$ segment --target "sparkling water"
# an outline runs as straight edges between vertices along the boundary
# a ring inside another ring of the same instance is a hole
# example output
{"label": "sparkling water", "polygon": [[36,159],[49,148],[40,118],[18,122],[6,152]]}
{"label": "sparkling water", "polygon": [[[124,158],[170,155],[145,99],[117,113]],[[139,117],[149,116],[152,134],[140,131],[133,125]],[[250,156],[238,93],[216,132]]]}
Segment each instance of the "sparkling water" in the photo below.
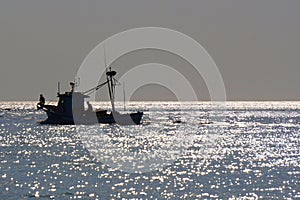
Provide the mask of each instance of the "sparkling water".
{"label": "sparkling water", "polygon": [[[126,105],[126,112],[137,110],[144,111],[143,124],[138,126],[98,125],[85,126],[81,125],[66,126],[60,125],[39,125],[38,122],[46,118],[46,114],[35,109],[36,102],[0,102],[0,199],[25,199],[29,198],[50,199],[106,199],[119,198],[130,199],[134,198],[181,199],[295,199],[300,198],[300,136],[299,132],[300,112],[300,102],[228,102],[222,108],[207,102],[185,102],[180,104],[176,102],[131,102]],[[93,103],[95,108],[109,108],[109,103]],[[117,109],[123,112],[123,104],[117,104]]]}

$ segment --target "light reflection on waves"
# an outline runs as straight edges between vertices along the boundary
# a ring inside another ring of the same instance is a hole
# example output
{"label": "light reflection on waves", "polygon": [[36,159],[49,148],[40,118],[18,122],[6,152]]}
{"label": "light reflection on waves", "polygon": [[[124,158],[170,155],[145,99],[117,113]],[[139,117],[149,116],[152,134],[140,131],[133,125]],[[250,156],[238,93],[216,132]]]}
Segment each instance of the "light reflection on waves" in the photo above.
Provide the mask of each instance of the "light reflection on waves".
{"label": "light reflection on waves", "polygon": [[[300,164],[299,147],[300,137],[299,133],[300,107],[299,102],[273,103],[234,102],[228,104],[228,110],[224,122],[204,125],[196,122],[200,120],[198,116],[205,116],[202,108],[210,110],[210,105],[203,103],[185,104],[180,112],[185,114],[179,118],[188,124],[182,124],[187,130],[190,122],[198,128],[190,128],[191,131],[197,130],[195,134],[194,142],[180,158],[170,165],[154,172],[132,174],[108,168],[93,158],[84,147],[75,130],[76,126],[42,126],[35,123],[45,117],[44,113],[34,110],[35,103],[26,103],[25,110],[22,103],[10,105],[1,104],[1,108],[9,107],[14,108],[10,111],[1,110],[0,125],[0,181],[1,199],[13,198],[42,197],[60,199],[68,199],[72,197],[92,198],[132,198],[136,197],[179,198],[217,198],[244,197],[277,198],[282,199],[299,197]],[[176,113],[176,103],[171,105],[152,102],[148,103],[135,104],[127,109],[148,108],[157,117],[144,127],[160,126],[165,127],[166,132],[171,135],[175,125],[170,122],[172,114]],[[123,145],[134,145],[130,139],[130,135],[119,132],[119,137],[109,139]],[[224,128],[224,134],[207,134],[207,139],[203,140],[203,134],[211,126]],[[150,141],[142,146],[147,152],[159,146],[154,144],[155,140]],[[210,138],[217,137],[216,144],[207,143]],[[102,130],[108,130],[115,126],[104,125]],[[190,112],[195,108],[201,108],[196,112]],[[123,138],[128,139],[128,143],[124,142]],[[163,105],[163,111],[158,109]],[[140,149],[130,149],[135,152]]]}
{"label": "light reflection on waves", "polygon": [[[151,124],[138,126],[124,126],[120,127],[116,126],[108,126],[99,128],[82,126],[82,130],[78,131],[82,141],[85,146],[95,158],[111,167],[120,169],[120,170],[132,172],[142,172],[156,170],[169,164],[176,160],[188,145],[192,145],[192,141],[187,134],[185,134],[180,130],[179,125],[171,123],[160,124],[151,122]],[[191,134],[194,130],[189,129],[185,125],[185,130]]]}

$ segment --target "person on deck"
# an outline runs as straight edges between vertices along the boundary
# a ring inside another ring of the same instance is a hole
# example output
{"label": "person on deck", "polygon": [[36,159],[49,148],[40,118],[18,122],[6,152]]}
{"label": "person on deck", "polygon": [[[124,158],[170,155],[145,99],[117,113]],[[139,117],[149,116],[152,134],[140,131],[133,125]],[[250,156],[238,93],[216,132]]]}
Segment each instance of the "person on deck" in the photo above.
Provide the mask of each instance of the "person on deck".
{"label": "person on deck", "polygon": [[87,112],[92,112],[93,110],[93,108],[89,101],[87,101],[87,103],[88,107]]}
{"label": "person on deck", "polygon": [[42,108],[43,108],[43,107],[45,104],[45,99],[43,95],[44,94],[40,94],[38,106]]}

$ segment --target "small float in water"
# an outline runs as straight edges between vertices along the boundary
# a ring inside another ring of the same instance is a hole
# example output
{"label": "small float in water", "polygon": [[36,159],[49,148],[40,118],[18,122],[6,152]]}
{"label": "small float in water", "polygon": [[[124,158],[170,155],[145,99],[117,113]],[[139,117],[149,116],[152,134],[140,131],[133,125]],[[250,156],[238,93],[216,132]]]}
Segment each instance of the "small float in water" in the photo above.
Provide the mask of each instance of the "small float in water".
{"label": "small float in water", "polygon": [[[113,71],[110,68],[106,70],[106,74],[107,80],[104,82],[89,90],[84,92],[80,92],[74,91],[75,83],[70,83],[71,87],[72,88],[70,92],[66,92],[62,95],[58,90],[58,96],[59,100],[57,105],[47,105],[42,102],[37,104],[37,109],[41,109],[46,112],[48,118],[45,120],[40,122],[40,124],[57,124],[62,125],[85,124],[94,124],[98,123],[105,124],[112,124],[116,123],[122,125],[139,125],[143,116],[143,112],[137,111],[139,112],[128,113],[122,114],[115,110],[114,100],[116,81],[114,77],[117,72]],[[85,99],[90,97],[86,94],[97,90],[103,86],[107,86],[111,103],[111,112],[104,110],[99,110],[93,111],[92,106],[88,103],[89,107],[87,111],[84,108]]]}

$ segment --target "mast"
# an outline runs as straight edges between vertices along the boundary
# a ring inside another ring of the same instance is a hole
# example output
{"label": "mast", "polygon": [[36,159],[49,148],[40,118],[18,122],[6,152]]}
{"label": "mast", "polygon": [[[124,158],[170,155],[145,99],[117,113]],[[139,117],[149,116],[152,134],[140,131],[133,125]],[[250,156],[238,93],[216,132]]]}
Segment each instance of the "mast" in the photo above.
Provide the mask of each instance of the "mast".
{"label": "mast", "polygon": [[[112,108],[112,112],[115,112],[114,97],[115,85],[113,80],[113,76],[117,75],[116,74],[116,71],[112,71],[110,66],[108,71],[107,68],[106,67],[107,84],[108,84],[109,95],[110,99]],[[107,67],[106,56],[105,46],[103,44],[104,52],[104,60],[105,68],[106,66]]]}
{"label": "mast", "polygon": [[111,81],[111,77],[109,75],[109,71],[106,70],[107,79],[108,89],[110,99],[111,103],[113,113],[115,110],[113,98],[112,87]]}

